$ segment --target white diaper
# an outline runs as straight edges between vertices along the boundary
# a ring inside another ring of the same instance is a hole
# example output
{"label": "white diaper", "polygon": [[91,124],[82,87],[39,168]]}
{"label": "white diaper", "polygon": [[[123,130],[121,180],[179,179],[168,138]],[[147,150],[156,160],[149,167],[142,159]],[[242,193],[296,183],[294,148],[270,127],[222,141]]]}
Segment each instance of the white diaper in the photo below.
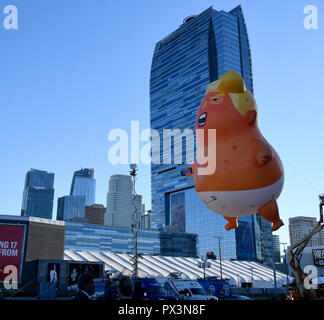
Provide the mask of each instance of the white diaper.
{"label": "white diaper", "polygon": [[280,179],[273,184],[264,188],[238,191],[211,191],[197,192],[200,199],[209,209],[224,216],[232,217],[247,216],[255,213],[266,203],[273,199],[277,199],[279,196],[282,190],[284,182],[284,175]]}

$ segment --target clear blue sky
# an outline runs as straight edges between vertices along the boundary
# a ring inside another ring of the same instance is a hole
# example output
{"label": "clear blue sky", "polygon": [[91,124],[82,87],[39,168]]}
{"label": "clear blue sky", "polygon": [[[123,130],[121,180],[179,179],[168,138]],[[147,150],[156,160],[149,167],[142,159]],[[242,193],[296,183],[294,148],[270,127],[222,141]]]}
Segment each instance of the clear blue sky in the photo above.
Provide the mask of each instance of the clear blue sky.
{"label": "clear blue sky", "polygon": [[[324,191],[324,150],[321,130],[324,119],[323,95],[324,91],[324,64],[323,60],[324,44],[324,4],[319,0],[260,1],[256,0],[227,1],[187,0],[129,0],[125,1],[99,0],[30,0],[26,1],[0,0],[0,70],[0,151],[0,214],[20,214],[24,174],[31,167],[55,172],[55,217],[57,197],[68,194],[73,172],[81,167],[92,167],[96,151],[97,177],[97,202],[105,204],[109,175],[117,173],[128,173],[128,166],[111,166],[107,158],[109,145],[107,137],[110,130],[117,127],[129,130],[131,120],[140,120],[141,129],[149,127],[149,78],[151,61],[155,43],[176,29],[186,16],[199,13],[212,5],[215,9],[228,11],[240,3],[243,7],[251,45],[255,94],[259,108],[259,124],[264,135],[276,149],[281,157],[285,168],[286,180],[283,192],[279,200],[281,215],[286,225],[278,233],[283,241],[288,241],[288,218],[296,215],[318,216],[318,194]],[[19,29],[10,32],[2,27],[3,9],[6,4],[16,5],[19,13]],[[150,206],[150,166],[140,165],[137,191],[143,195],[148,209]],[[303,26],[303,8],[309,4],[317,5],[319,13],[319,30],[305,30]]]}

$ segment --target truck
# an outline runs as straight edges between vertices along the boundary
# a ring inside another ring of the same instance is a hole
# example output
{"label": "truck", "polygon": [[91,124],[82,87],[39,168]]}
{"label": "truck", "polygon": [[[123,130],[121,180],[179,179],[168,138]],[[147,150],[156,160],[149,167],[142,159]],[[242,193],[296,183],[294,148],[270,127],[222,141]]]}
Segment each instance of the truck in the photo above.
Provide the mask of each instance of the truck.
{"label": "truck", "polygon": [[203,287],[208,294],[216,297],[221,300],[231,300],[232,298],[232,293],[230,285],[227,279],[221,279],[209,277],[210,278],[204,279],[198,279],[199,284]]}
{"label": "truck", "polygon": [[164,286],[163,286],[168,295],[174,295],[177,299],[186,300],[217,300],[219,299],[215,296],[207,294],[203,287],[197,281],[191,280],[174,279],[165,281]]}
{"label": "truck", "polygon": [[173,295],[168,295],[159,282],[154,278],[140,278],[134,279],[133,285],[134,283],[133,290],[133,298],[139,300],[177,300],[177,297]]}

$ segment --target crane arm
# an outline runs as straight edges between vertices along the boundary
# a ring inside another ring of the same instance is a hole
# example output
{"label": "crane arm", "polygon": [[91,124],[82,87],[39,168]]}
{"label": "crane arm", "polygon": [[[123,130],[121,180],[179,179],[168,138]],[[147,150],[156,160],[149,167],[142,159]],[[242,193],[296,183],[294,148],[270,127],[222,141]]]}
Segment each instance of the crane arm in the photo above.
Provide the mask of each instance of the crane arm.
{"label": "crane arm", "polygon": [[[288,260],[290,265],[294,271],[296,282],[297,287],[300,294],[304,297],[305,292],[303,283],[305,278],[307,275],[302,270],[300,266],[300,262],[303,251],[313,236],[322,230],[324,226],[323,221],[323,216],[324,196],[322,195],[318,197],[320,198],[320,203],[319,207],[320,211],[320,219],[316,225],[314,226],[313,230],[302,239],[290,247],[288,253]],[[316,293],[312,292],[314,295]]]}

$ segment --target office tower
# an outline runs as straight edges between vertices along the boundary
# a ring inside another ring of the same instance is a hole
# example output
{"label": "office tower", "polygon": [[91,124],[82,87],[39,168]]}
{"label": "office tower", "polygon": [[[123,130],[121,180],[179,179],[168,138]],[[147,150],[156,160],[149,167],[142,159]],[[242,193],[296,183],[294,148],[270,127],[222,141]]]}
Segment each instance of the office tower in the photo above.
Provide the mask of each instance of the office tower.
{"label": "office tower", "polygon": [[[194,130],[196,113],[209,83],[217,79],[229,70],[233,70],[242,75],[249,90],[253,93],[253,86],[250,47],[241,5],[228,12],[215,10],[211,7],[200,14],[186,18],[180,27],[157,43],[155,49],[152,62],[150,85],[150,114],[151,128],[157,130],[160,134],[160,141],[153,137],[152,145],[154,149],[160,144],[160,164],[156,163],[159,157],[152,157],[151,173],[152,189],[152,228],[159,228],[166,225],[168,230],[179,232],[188,232],[198,234],[200,256],[209,251],[218,252],[218,240],[214,236],[221,236],[221,245],[225,259],[243,259],[264,261],[269,260],[273,250],[270,225],[260,217],[254,216],[243,217],[239,219],[239,229],[228,231],[223,230],[226,222],[222,216],[216,214],[205,207],[198,197],[193,186],[193,177],[181,177],[180,171],[189,165],[185,162],[193,155],[190,150],[186,154],[186,144],[192,143],[184,133],[185,128]],[[163,152],[162,134],[164,129],[178,129],[182,132],[169,134],[170,139],[164,145],[170,146],[171,156]],[[181,150],[175,148],[174,137],[182,136],[183,145]],[[175,160],[182,151],[182,163]],[[171,163],[166,163],[171,158]]]}
{"label": "office tower", "polygon": [[106,208],[101,204],[93,204],[95,205],[87,206],[85,208],[85,218],[89,220],[90,224],[96,224],[103,225],[104,223],[104,219],[106,211]]}
{"label": "office tower", "polygon": [[85,196],[79,195],[71,195],[69,196],[65,196],[58,198],[57,213],[57,220],[65,220],[63,221],[71,220],[77,218],[85,219]]}
{"label": "office tower", "polygon": [[[156,44],[152,62],[150,85],[150,114],[151,128],[159,131],[161,135],[163,129],[176,129],[183,130],[188,128],[193,130],[197,109],[205,94],[205,90],[209,83],[217,79],[223,74],[230,70],[234,70],[243,76],[248,89],[253,92],[250,51],[247,34],[241,7],[239,6],[229,12],[217,11],[211,7],[198,15],[187,18],[181,26]],[[193,177],[180,177],[180,171],[186,167],[185,147],[182,151],[184,164],[174,164],[174,154],[171,158],[172,164],[158,164],[152,163],[151,169],[152,189],[152,220],[153,227],[160,227],[168,223],[168,213],[164,211],[168,204],[170,193],[183,189],[193,187]],[[163,146],[160,142],[161,157],[159,161],[165,160],[166,154],[162,156]],[[174,150],[174,139],[171,139],[171,150]]]}
{"label": "office tower", "polygon": [[280,243],[280,240],[279,235],[273,235],[273,246],[274,256],[274,260],[276,263],[280,263],[281,261]]}
{"label": "office tower", "polygon": [[145,204],[143,203],[143,199],[142,195],[136,195],[134,199],[134,207],[135,205],[137,212],[136,211],[137,220],[137,224],[139,230],[141,227],[141,217],[144,215],[145,211]]}
{"label": "office tower", "polygon": [[95,171],[92,169],[85,168],[74,172],[71,188],[70,195],[81,195],[85,196],[85,205],[89,206],[95,203],[95,189],[96,185],[94,175]]}
{"label": "office tower", "polygon": [[35,169],[30,169],[26,174],[23,195],[21,214],[21,216],[31,216],[52,219],[53,204],[54,192],[54,173],[50,173],[48,172]]}
{"label": "office tower", "polygon": [[145,212],[141,217],[141,229],[143,230],[147,229],[151,229],[152,227],[152,219],[151,210],[148,210],[146,214]]}
{"label": "office tower", "polygon": [[141,195],[137,195],[135,198],[133,192],[131,177],[128,175],[111,175],[109,182],[109,190],[107,196],[107,210],[105,218],[105,224],[107,225],[119,227],[125,227],[129,228],[133,222],[132,215],[134,210],[132,205],[133,197],[134,201],[134,204],[137,210],[137,220],[138,224],[143,213],[145,209],[143,204]]}
{"label": "office tower", "polygon": [[[300,217],[297,217],[289,218],[289,227],[290,245],[293,245],[302,239],[308,234],[312,231],[317,222],[316,218],[299,216]],[[321,245],[321,237],[320,233],[316,233],[310,240],[307,246],[316,246]]]}

